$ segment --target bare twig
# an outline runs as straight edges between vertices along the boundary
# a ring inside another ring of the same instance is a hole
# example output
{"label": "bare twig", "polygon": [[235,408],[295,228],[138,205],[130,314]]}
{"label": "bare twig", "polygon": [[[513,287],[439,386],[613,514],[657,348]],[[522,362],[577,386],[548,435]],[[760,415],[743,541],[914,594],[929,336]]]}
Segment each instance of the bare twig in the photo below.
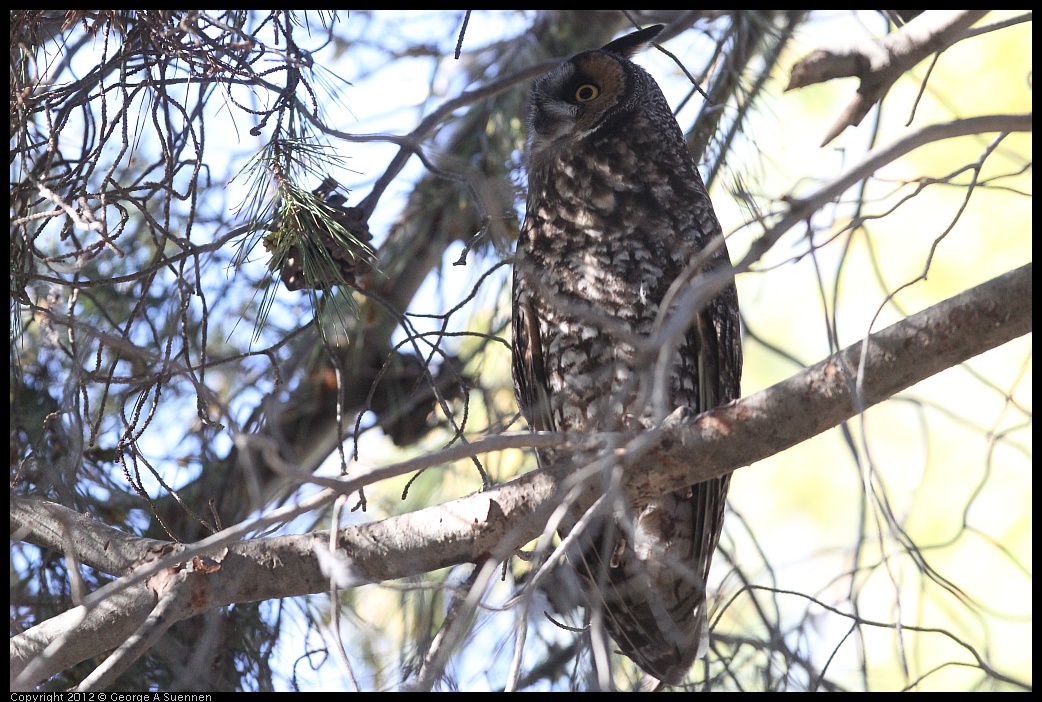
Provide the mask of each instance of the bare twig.
{"label": "bare twig", "polygon": [[988,115],[929,125],[908,134],[890,144],[876,148],[864,156],[862,160],[834,179],[803,198],[787,197],[790,207],[780,220],[752,244],[746,256],[735,267],[737,272],[748,270],[750,266],[761,258],[789,229],[806,220],[815,212],[826,204],[838,198],[850,187],[862,180],[871,177],[878,169],[921,146],[933,142],[956,137],[995,132],[1023,132],[1032,130],[1032,114]]}

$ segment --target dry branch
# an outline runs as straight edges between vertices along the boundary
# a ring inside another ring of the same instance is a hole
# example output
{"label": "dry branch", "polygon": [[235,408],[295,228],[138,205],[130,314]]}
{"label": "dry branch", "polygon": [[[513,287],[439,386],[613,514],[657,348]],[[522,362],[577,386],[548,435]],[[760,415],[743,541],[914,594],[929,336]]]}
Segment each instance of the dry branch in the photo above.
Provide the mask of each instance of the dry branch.
{"label": "dry branch", "polygon": [[[623,461],[628,452],[653,450],[668,472],[628,475],[630,490],[663,492],[730,472],[800,443],[931,376],[1031,331],[1032,267],[1029,263],[895,324],[768,389],[697,417],[693,422],[636,434],[608,435],[621,448],[615,452]],[[185,616],[234,603],[318,593],[328,588],[328,575],[322,572],[319,552],[328,541],[328,532],[228,542],[227,535],[258,526],[257,521],[219,534],[192,546],[162,545],[170,553],[121,579],[122,588],[104,589],[87,598],[87,603],[11,638],[11,680],[17,689],[27,689],[76,662],[118,646],[137,630],[167,583],[181,587],[190,580],[193,607],[181,610]],[[549,511],[557,504],[564,480],[543,469],[480,493],[394,518],[341,530],[338,543],[350,560],[350,586],[404,577],[462,563],[501,559],[542,532]],[[73,549],[83,564],[123,575],[157,548],[157,542],[128,536],[60,506],[35,499],[14,498],[11,508],[11,530],[14,537],[56,551]],[[123,566],[101,547],[106,534],[120,549]],[[332,500],[340,490],[327,490],[308,504],[309,509]],[[546,434],[527,437],[529,445],[570,438]],[[64,524],[82,535],[74,545],[64,538]],[[470,446],[476,454],[490,449],[479,441]],[[121,617],[114,603],[127,608]],[[446,459],[435,453],[432,464]]]}
{"label": "dry branch", "polygon": [[818,49],[796,63],[791,70],[790,83],[785,90],[792,90],[842,77],[857,77],[861,81],[857,94],[827,134],[821,146],[828,144],[848,126],[857,126],[871,108],[885,96],[895,82],[910,69],[932,54],[940,53],[962,38],[971,25],[986,15],[988,11],[952,11],[930,10],[918,16],[896,32],[881,38],[857,43],[844,48]]}

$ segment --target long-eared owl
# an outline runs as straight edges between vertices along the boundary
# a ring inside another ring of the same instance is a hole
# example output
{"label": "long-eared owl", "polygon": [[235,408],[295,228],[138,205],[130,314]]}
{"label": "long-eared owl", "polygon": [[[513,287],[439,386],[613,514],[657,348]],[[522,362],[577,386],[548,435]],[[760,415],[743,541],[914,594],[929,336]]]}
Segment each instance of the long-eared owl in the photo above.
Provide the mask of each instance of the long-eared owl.
{"label": "long-eared owl", "polygon": [[[528,108],[527,211],[517,247],[513,281],[513,374],[518,404],[533,430],[572,432],[611,431],[645,425],[683,407],[683,415],[701,412],[738,398],[742,359],[737,294],[733,283],[700,310],[687,310],[691,321],[676,351],[659,362],[660,349],[652,348],[651,336],[675,310],[670,305],[678,296],[673,283],[687,274],[730,266],[720,225],[679,126],[653,77],[628,59],[660,33],[658,24],[577,55],[535,82]],[[729,476],[661,496],[613,498],[606,515],[591,521],[568,558],[581,578],[585,607],[596,612],[621,651],[648,673],[669,684],[678,684],[708,646],[705,581],[721,531]],[[589,463],[589,456],[561,450],[539,451],[540,465],[575,472]],[[559,532],[568,534],[592,500],[573,502]],[[626,470],[655,470],[652,454],[626,462]],[[610,490],[609,469],[594,476],[595,493]]]}

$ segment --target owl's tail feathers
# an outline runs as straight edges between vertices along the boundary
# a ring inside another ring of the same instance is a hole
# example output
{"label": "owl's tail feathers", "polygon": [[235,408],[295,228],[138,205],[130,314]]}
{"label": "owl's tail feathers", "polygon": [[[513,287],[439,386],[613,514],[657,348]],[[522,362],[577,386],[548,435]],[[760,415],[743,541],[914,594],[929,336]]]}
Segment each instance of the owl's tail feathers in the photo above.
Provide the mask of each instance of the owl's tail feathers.
{"label": "owl's tail feathers", "polygon": [[[606,627],[622,653],[632,659],[642,670],[669,685],[679,685],[687,675],[694,663],[706,655],[709,641],[709,629],[704,600],[692,612],[663,616],[662,608],[652,606],[648,603],[628,602],[628,609],[609,611],[605,619]],[[648,600],[658,599],[655,593],[648,593]]]}
{"label": "owl's tail feathers", "polygon": [[[668,650],[660,649],[658,657],[654,659],[642,659],[640,652],[628,655],[648,674],[643,686],[643,691],[659,691],[666,685],[680,685],[695,662],[704,658],[708,651],[709,637],[708,617],[704,603],[695,609],[694,617],[695,637],[697,644],[687,644],[692,647]],[[694,656],[688,655],[692,650],[696,651]]]}
{"label": "owl's tail feathers", "polygon": [[670,685],[680,684],[696,660],[703,658],[708,649],[709,638],[704,579],[688,562],[650,563],[639,555],[616,533],[616,545],[613,549],[595,548],[593,542],[584,550],[577,570],[584,581],[587,607],[601,607],[605,628],[622,653],[633,660],[643,671]]}
{"label": "owl's tail feathers", "polygon": [[580,543],[576,569],[583,582],[588,607],[601,607],[605,628],[623,654],[632,659],[642,670],[670,685],[680,684],[696,661],[706,655],[709,642],[706,595],[706,582],[713,553],[718,542],[728,479],[723,478],[664,495],[645,504],[632,518],[616,516],[593,523]]}

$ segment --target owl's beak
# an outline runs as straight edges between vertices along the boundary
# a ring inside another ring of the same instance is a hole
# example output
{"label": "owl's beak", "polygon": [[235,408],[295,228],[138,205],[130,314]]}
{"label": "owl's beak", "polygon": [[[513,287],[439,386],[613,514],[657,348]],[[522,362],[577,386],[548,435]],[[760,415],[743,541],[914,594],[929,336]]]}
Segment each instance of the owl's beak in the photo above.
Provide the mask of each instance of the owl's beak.
{"label": "owl's beak", "polygon": [[531,116],[530,134],[531,138],[530,148],[531,152],[535,153],[556,141],[572,133],[574,129],[576,116],[574,107],[562,104],[556,101],[545,101],[537,98],[533,105]]}

